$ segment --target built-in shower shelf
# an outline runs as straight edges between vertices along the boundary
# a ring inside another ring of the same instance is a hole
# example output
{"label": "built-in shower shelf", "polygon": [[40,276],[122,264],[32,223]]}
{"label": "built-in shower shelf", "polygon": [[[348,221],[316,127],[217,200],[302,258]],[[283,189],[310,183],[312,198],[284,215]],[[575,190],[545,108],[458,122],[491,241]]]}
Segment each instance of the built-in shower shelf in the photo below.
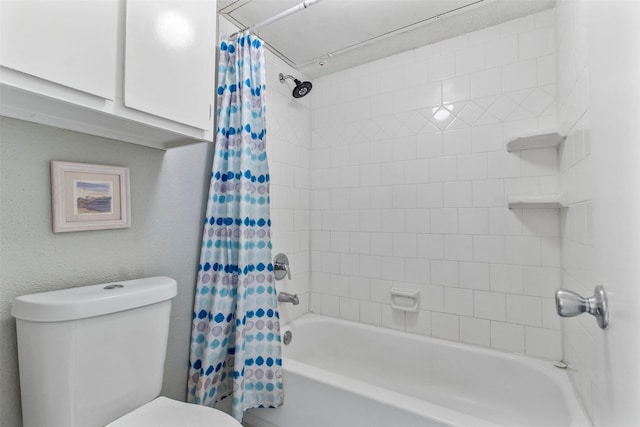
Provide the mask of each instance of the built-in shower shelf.
{"label": "built-in shower shelf", "polygon": [[565,206],[563,194],[548,194],[536,195],[514,194],[507,195],[507,204],[509,209],[520,208],[536,209],[541,209],[545,208],[549,209],[566,207]]}
{"label": "built-in shower shelf", "polygon": [[507,142],[506,149],[509,152],[543,148],[549,148],[556,147],[565,140],[566,136],[562,135],[555,131],[548,131],[546,132],[535,132],[515,138]]}

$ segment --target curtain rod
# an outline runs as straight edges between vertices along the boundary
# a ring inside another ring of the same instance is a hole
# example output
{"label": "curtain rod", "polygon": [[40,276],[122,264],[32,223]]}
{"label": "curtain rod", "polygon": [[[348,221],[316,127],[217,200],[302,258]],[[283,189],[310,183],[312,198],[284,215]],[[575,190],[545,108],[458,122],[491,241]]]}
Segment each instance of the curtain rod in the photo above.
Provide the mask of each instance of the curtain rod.
{"label": "curtain rod", "polygon": [[430,21],[436,21],[445,16],[450,14],[486,1],[487,0],[477,0],[472,3],[466,4],[422,20],[390,31],[373,37],[346,47],[332,52],[327,53],[319,57],[315,58],[303,63],[296,64],[292,64],[293,68],[304,67],[319,61],[325,61],[333,56],[336,56],[368,45],[372,43],[393,37],[413,30],[422,27]]}
{"label": "curtain rod", "polygon": [[237,37],[237,35],[245,31],[253,31],[257,29],[270,24],[288,16],[301,10],[305,9],[322,0],[304,0],[298,4],[286,10],[263,21],[241,30],[234,34],[232,37]]}

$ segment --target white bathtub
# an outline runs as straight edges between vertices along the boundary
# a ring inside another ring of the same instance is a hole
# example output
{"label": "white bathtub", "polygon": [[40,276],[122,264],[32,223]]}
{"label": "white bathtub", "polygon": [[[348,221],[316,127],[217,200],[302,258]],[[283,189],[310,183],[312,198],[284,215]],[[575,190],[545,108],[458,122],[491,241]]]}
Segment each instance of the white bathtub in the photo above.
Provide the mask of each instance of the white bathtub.
{"label": "white bathtub", "polygon": [[293,333],[293,343],[283,347],[284,357],[285,404],[282,408],[249,410],[245,415],[246,425],[253,427],[417,427],[445,426],[468,427],[510,426],[581,427],[590,425],[574,395],[565,372],[554,367],[551,362],[544,362],[500,352],[312,314],[308,314],[287,326]]}

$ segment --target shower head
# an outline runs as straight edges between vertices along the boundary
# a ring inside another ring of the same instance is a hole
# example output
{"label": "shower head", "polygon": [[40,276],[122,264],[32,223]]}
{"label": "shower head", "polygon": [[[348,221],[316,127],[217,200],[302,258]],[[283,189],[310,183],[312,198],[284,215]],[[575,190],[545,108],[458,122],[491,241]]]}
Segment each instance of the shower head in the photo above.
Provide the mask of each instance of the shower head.
{"label": "shower head", "polygon": [[292,93],[292,95],[296,98],[300,98],[306,95],[311,91],[312,87],[312,83],[307,81],[303,82],[300,82],[296,80],[296,85]]}
{"label": "shower head", "polygon": [[293,90],[292,94],[294,98],[300,98],[305,96],[311,91],[312,87],[312,83],[307,81],[303,82],[289,75],[283,75],[281,72],[279,75],[279,79],[281,83],[284,83],[286,78],[292,79],[296,85]]}

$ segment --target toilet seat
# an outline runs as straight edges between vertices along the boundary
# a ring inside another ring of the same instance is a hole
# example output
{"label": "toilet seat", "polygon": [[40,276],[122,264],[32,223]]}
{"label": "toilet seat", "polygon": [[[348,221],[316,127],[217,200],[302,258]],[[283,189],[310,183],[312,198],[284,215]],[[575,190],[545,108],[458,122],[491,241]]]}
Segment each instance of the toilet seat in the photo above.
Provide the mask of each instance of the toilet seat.
{"label": "toilet seat", "polygon": [[240,423],[232,417],[221,411],[209,407],[181,402],[161,396],[108,424],[104,427],[241,427]]}

